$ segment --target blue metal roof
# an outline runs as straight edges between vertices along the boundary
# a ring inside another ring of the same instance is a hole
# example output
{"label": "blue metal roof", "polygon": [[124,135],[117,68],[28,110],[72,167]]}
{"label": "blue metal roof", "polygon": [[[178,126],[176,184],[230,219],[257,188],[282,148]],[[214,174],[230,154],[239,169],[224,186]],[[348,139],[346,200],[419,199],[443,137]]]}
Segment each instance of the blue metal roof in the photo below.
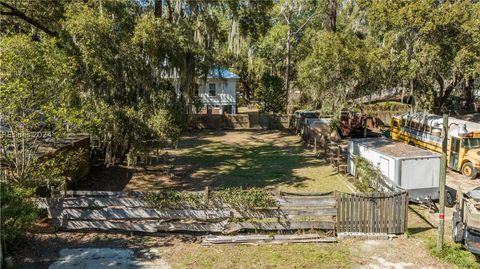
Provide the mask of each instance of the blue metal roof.
{"label": "blue metal roof", "polygon": [[210,78],[215,78],[232,79],[238,79],[240,78],[238,75],[231,72],[225,69],[217,68],[213,68],[215,69],[211,69],[208,76]]}

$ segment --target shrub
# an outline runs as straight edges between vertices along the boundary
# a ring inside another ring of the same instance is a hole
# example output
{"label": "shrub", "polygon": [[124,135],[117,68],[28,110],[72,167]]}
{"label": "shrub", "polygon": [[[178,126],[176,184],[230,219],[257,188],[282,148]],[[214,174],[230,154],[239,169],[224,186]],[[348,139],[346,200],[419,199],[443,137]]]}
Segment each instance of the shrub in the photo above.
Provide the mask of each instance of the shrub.
{"label": "shrub", "polygon": [[0,220],[1,228],[1,239],[7,246],[11,246],[29,230],[38,216],[39,211],[32,199],[31,199],[36,191],[32,188],[23,188],[11,184],[3,183],[0,186],[1,222]]}
{"label": "shrub", "polygon": [[248,189],[238,188],[225,188],[227,189],[211,192],[208,201],[205,201],[204,193],[197,193],[178,191],[166,190],[147,194],[145,200],[149,207],[160,208],[207,208],[215,206],[216,201],[217,202],[225,203],[234,208],[248,209],[258,207],[269,207],[276,206],[276,202],[268,192],[260,188],[252,188]]}
{"label": "shrub", "polygon": [[267,74],[263,74],[260,85],[255,92],[255,100],[259,102],[261,107],[261,111],[278,113],[284,111],[286,102],[286,98],[287,96],[283,87],[283,81],[280,77]]}
{"label": "shrub", "polygon": [[357,179],[355,183],[355,187],[362,192],[366,192],[374,190],[377,185],[382,179],[382,175],[380,171],[368,160],[362,157],[358,156],[356,159],[356,173]]}

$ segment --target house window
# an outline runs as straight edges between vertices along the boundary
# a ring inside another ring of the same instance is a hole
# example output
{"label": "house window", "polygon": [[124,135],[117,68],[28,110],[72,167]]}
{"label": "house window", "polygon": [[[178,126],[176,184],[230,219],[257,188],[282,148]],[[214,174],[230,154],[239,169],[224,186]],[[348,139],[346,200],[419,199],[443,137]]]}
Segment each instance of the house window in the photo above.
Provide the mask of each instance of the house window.
{"label": "house window", "polygon": [[216,85],[214,83],[210,83],[209,86],[209,96],[216,96]]}

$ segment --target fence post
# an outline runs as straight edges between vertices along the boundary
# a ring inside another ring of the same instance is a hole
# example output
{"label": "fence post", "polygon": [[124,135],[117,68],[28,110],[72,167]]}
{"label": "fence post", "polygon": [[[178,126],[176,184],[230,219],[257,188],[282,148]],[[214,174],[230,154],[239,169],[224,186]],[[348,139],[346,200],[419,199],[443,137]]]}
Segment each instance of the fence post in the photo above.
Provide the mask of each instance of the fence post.
{"label": "fence post", "polygon": [[340,152],[341,150],[340,145],[338,145],[337,152],[337,160],[336,158],[337,163],[336,161],[337,170],[338,174],[340,171],[340,154],[341,156]]}
{"label": "fence post", "polygon": [[208,186],[205,187],[204,195],[204,199],[205,203],[207,203],[209,199],[209,193],[210,191]]}
{"label": "fence post", "polygon": [[325,160],[327,160],[328,156],[327,155],[327,141],[324,137],[323,141],[324,151]]}

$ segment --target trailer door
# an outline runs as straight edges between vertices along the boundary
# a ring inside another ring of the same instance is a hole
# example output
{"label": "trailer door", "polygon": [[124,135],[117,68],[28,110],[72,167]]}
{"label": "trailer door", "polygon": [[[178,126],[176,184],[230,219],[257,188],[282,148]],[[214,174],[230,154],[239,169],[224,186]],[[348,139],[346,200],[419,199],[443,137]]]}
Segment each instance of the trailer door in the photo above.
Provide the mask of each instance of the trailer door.
{"label": "trailer door", "polygon": [[405,189],[412,189],[433,188],[439,186],[439,179],[440,163],[439,158],[416,158],[414,159],[405,159],[401,161],[401,187]]}
{"label": "trailer door", "polygon": [[389,171],[389,159],[386,158],[381,156],[380,159],[379,168],[381,173],[391,179],[393,179],[390,174]]}

